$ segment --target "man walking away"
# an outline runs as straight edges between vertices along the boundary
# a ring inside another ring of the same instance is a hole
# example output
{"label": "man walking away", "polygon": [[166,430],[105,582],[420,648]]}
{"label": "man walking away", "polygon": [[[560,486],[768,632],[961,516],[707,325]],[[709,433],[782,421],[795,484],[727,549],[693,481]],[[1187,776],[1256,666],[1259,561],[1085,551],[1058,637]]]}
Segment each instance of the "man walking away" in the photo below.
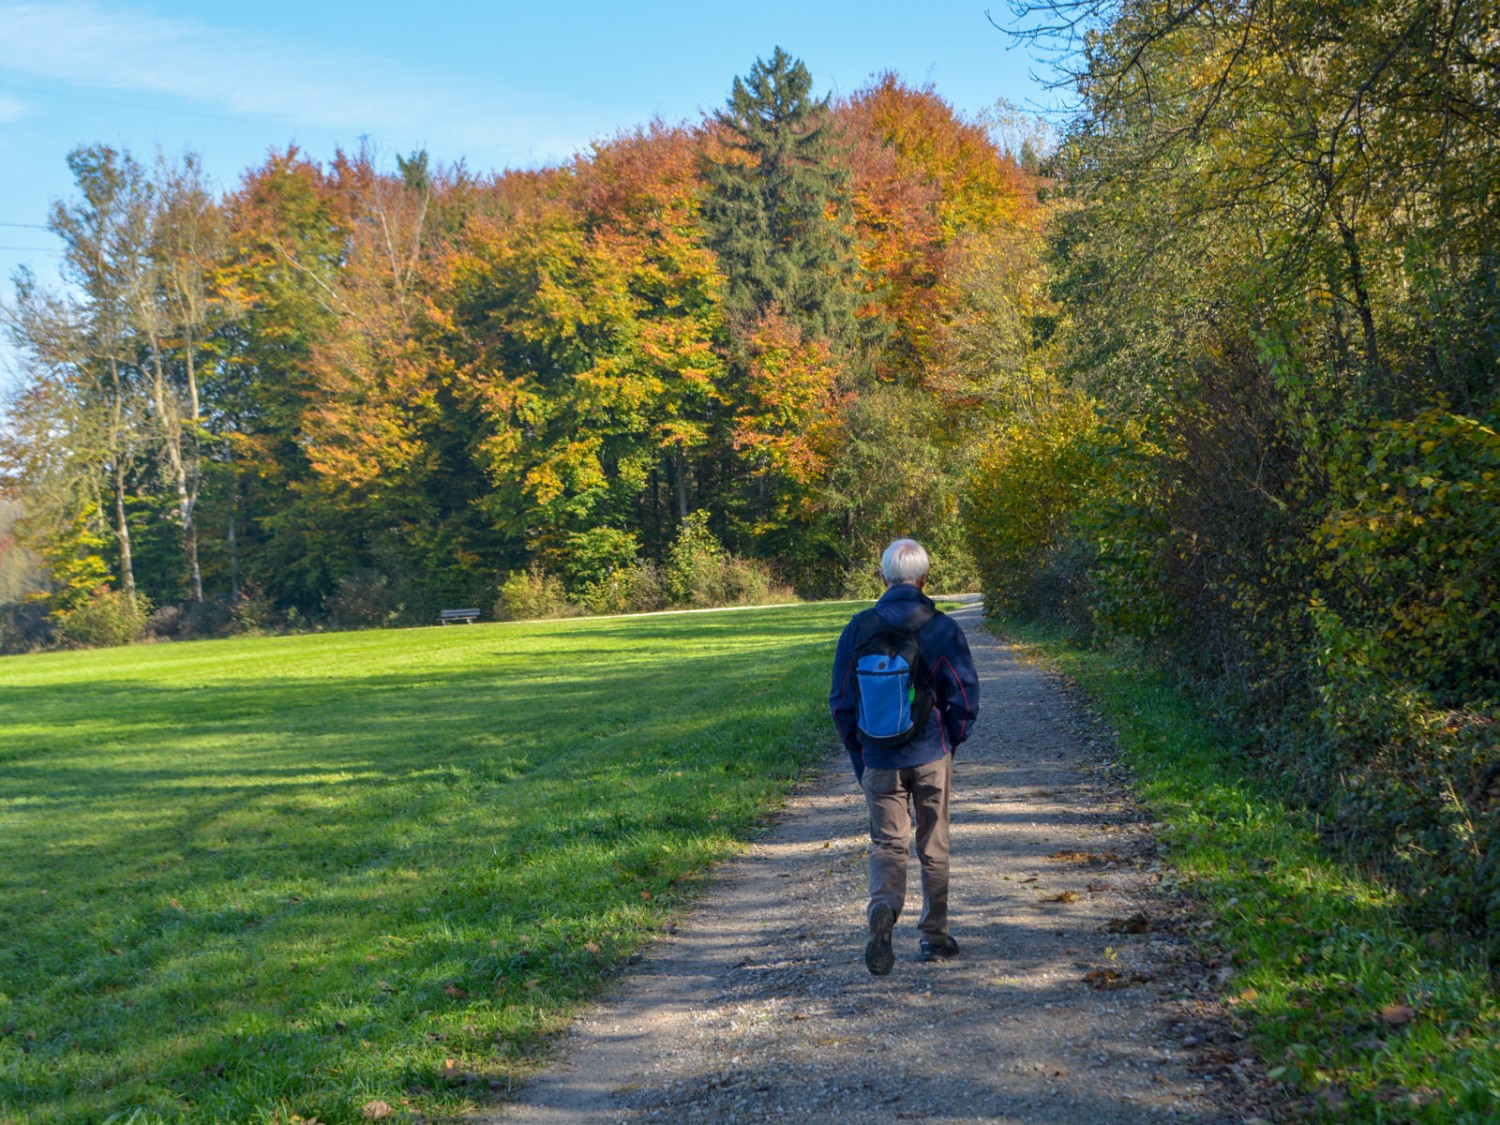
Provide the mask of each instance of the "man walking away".
{"label": "man walking away", "polygon": [[870,891],[866,964],[872,975],[887,975],[893,967],[892,930],[905,902],[907,860],[913,812],[923,895],[918,956],[923,962],[952,957],[959,952],[948,926],[949,798],[954,750],[968,737],[978,713],[978,681],[962,629],[937,609],[923,591],[931,565],[926,550],[913,539],[899,539],[886,549],[880,565],[887,590],[874,607],[856,615],[841,634],[834,661],[829,708],[865,795],[870,819]]}

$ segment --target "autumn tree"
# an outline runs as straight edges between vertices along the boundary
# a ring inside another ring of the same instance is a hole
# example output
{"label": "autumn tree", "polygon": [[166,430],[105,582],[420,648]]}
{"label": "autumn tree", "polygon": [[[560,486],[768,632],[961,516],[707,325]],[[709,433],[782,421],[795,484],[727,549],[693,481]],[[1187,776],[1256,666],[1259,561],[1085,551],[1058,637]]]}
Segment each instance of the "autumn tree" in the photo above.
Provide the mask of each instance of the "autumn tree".
{"label": "autumn tree", "polygon": [[961,119],[933,88],[910,88],[889,72],[836,108],[838,121],[850,141],[848,160],[852,173],[859,253],[864,269],[872,279],[876,308],[890,329],[880,364],[883,374],[948,395],[962,396],[963,378],[948,361],[950,327],[974,262],[991,254],[993,239],[1012,246],[1021,235],[1038,232],[1040,221],[1036,182],[998,151],[982,124]]}
{"label": "autumn tree", "polygon": [[482,504],[524,553],[568,571],[574,558],[590,554],[600,529],[619,531],[641,525],[647,505],[656,512],[657,550],[672,536],[659,520],[658,485],[664,482],[675,512],[686,513],[700,486],[693,464],[714,436],[711,416],[723,393],[722,362],[714,347],[720,337],[722,280],[713,256],[701,246],[697,149],[688,133],[658,127],[599,145],[590,159],[581,158],[522,201],[500,197],[494,212],[474,216],[456,247],[445,285],[452,308],[448,341],[459,396],[481,414],[484,429],[475,452],[495,491]]}
{"label": "autumn tree", "polygon": [[221,211],[196,155],[189,154],[175,163],[159,157],[154,185],[149,254],[149,271],[133,294],[133,319],[146,351],[146,376],[155,434],[176,499],[176,518],[183,542],[189,595],[195,602],[203,602],[203,584],[199,557],[196,512],[203,481],[202,466],[205,430],[201,387],[204,358],[215,354],[211,333],[226,309],[218,291],[218,273],[225,249]]}
{"label": "autumn tree", "polygon": [[137,364],[135,311],[151,284],[150,258],[151,186],[143,169],[133,158],[102,145],[76,149],[67,159],[79,192],[77,199],[54,204],[49,225],[64,243],[63,276],[74,291],[61,296],[48,293],[27,273],[18,277],[16,299],[8,317],[13,339],[27,363],[27,382],[15,405],[9,460],[35,498],[46,495],[36,514],[50,510],[54,528],[72,527],[80,511],[108,512],[117,576],[127,597],[136,595],[136,576],[130,506],[146,438],[147,405]]}
{"label": "autumn tree", "polygon": [[212,466],[223,487],[208,499],[215,524],[223,529],[215,559],[236,598],[247,580],[304,612],[316,612],[335,579],[332,572],[343,548],[337,520],[324,507],[308,457],[307,411],[316,398],[311,367],[313,349],[335,323],[334,290],[347,246],[349,218],[325,170],[298,150],[289,147],[248,172],[225,201],[226,251],[220,285],[238,314],[215,331],[221,355],[208,392],[215,404],[207,425],[219,439],[223,458]]}

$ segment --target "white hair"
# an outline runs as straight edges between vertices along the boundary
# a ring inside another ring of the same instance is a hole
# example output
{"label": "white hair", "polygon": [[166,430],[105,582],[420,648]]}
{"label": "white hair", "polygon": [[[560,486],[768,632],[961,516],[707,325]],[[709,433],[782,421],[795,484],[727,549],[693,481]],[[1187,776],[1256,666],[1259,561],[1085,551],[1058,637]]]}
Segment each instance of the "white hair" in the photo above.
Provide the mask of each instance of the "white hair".
{"label": "white hair", "polygon": [[902,583],[914,584],[927,576],[930,570],[930,559],[924,547],[913,539],[903,538],[892,542],[882,556],[881,571],[887,583],[892,586]]}

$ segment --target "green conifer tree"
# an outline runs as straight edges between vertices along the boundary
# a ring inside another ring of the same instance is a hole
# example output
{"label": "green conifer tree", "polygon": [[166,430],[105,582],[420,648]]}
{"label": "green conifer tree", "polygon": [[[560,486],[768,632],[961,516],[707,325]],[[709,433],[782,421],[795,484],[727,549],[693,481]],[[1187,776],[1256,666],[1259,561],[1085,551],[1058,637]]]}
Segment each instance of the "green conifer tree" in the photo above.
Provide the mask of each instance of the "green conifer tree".
{"label": "green conifer tree", "polygon": [[846,364],[858,353],[858,261],[854,253],[850,178],[842,162],[827,99],[811,97],[812,77],[804,64],[777,47],[770,61],[758,60],[745,78],[736,78],[725,109],[717,115],[726,154],[707,168],[709,190],[704,209],[710,242],[727,277],[726,310],[728,323],[737,346],[749,339],[773,305],[811,340],[826,340],[833,354]]}

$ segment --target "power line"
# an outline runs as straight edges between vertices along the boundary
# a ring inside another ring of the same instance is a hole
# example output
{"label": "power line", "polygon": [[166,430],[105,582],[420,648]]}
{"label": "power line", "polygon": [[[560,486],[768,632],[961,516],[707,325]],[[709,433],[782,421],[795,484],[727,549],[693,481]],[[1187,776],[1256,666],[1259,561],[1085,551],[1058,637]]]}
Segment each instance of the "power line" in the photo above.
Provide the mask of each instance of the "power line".
{"label": "power line", "polygon": [[0,227],[22,229],[48,230],[52,229],[44,225],[24,223],[0,222]]}
{"label": "power line", "polygon": [[63,254],[63,250],[55,248],[27,247],[23,246],[0,245],[0,251],[20,252],[50,254]]}

